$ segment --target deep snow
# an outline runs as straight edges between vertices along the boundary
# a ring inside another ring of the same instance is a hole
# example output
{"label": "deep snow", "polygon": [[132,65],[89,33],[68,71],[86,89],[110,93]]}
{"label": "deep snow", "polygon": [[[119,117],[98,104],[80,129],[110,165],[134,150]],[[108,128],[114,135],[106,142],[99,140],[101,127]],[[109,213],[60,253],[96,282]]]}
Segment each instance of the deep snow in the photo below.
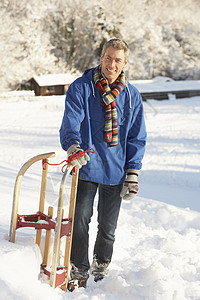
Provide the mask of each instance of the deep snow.
{"label": "deep snow", "polygon": [[[51,300],[66,299],[147,300],[200,300],[200,294],[200,192],[200,97],[177,100],[155,101],[151,100],[144,104],[148,136],[148,141],[142,170],[139,177],[140,192],[133,201],[123,202],[120,214],[113,257],[108,278],[96,284],[90,277],[87,289],[80,289],[71,294],[64,292],[58,288],[54,290],[49,285],[45,276],[39,276],[41,259],[40,249],[34,244],[35,230],[23,229],[17,231],[15,244],[8,241],[13,192],[15,178],[20,167],[30,158],[41,153],[56,151],[56,156],[51,162],[59,162],[66,157],[64,151],[60,148],[58,132],[64,110],[64,96],[36,97],[31,92],[11,92],[0,95],[0,129],[1,133],[0,146],[1,151],[0,166],[0,282],[0,299],[5,300],[16,299],[25,300],[46,299]],[[27,173],[22,182],[19,210],[20,213],[34,213],[38,210],[41,166],[38,162]],[[61,179],[60,167],[49,167],[49,174],[47,188],[46,207],[52,204],[56,208],[59,184]],[[96,209],[90,228],[90,253],[91,259],[96,230]],[[67,207],[69,186],[65,202]],[[61,244],[61,261],[63,254],[63,248]]]}

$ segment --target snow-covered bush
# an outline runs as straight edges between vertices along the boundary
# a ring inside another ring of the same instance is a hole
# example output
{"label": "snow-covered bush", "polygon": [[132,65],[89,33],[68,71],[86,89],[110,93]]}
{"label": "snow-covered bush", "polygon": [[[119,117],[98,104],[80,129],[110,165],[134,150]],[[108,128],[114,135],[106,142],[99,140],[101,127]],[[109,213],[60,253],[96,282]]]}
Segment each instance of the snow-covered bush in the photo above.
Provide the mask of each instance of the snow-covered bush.
{"label": "snow-covered bush", "polygon": [[98,0],[93,1],[87,0],[41,0],[26,0],[1,0],[0,5],[0,16],[3,26],[0,27],[0,38],[1,42],[0,53],[1,66],[0,70],[1,78],[1,88],[16,87],[23,80],[30,79],[34,74],[57,73],[77,70],[81,73],[85,69],[93,66],[98,63],[102,45],[108,38],[119,37],[127,41],[130,46],[131,52],[126,71],[130,79],[151,78],[160,75],[169,76],[175,79],[200,79],[200,27],[199,20],[200,2],[196,0],[168,0],[164,1],[154,0],[120,0],[116,1]]}

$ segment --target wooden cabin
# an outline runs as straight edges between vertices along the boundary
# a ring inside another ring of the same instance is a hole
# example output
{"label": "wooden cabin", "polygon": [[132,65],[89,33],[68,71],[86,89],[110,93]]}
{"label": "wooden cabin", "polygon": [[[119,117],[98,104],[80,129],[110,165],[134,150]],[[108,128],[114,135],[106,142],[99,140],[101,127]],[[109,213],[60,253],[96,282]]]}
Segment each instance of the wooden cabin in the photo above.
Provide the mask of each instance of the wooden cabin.
{"label": "wooden cabin", "polygon": [[31,78],[28,82],[30,85],[31,90],[34,90],[36,96],[40,96],[59,95],[64,95],[66,92],[69,86],[75,79],[75,77],[70,74],[46,74],[48,75],[35,76]]}

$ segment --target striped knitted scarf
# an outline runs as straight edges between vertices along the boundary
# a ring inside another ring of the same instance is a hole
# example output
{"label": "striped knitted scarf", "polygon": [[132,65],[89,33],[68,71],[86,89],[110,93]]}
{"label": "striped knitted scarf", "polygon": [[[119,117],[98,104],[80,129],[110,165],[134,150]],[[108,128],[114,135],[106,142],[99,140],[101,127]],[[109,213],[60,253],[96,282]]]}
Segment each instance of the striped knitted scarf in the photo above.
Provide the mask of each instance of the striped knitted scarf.
{"label": "striped knitted scarf", "polygon": [[126,78],[124,72],[122,71],[118,78],[115,81],[110,87],[107,81],[101,72],[101,67],[100,65],[95,69],[94,74],[94,81],[102,97],[102,102],[106,107],[105,125],[104,130],[104,141],[110,144],[111,148],[113,146],[117,146],[118,144],[118,136],[117,115],[116,103],[115,101],[118,95],[119,95],[123,88],[126,84]]}

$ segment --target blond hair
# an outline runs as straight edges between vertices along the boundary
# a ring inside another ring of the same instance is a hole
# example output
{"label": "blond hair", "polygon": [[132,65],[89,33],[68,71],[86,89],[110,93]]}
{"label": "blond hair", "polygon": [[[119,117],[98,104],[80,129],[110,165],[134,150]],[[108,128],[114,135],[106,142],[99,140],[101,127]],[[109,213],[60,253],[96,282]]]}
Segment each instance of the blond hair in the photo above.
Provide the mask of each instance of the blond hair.
{"label": "blond hair", "polygon": [[125,58],[126,61],[128,58],[129,52],[129,48],[126,42],[120,39],[114,38],[106,42],[103,46],[102,51],[102,53],[103,57],[105,53],[107,48],[110,47],[111,47],[118,50],[124,50]]}

